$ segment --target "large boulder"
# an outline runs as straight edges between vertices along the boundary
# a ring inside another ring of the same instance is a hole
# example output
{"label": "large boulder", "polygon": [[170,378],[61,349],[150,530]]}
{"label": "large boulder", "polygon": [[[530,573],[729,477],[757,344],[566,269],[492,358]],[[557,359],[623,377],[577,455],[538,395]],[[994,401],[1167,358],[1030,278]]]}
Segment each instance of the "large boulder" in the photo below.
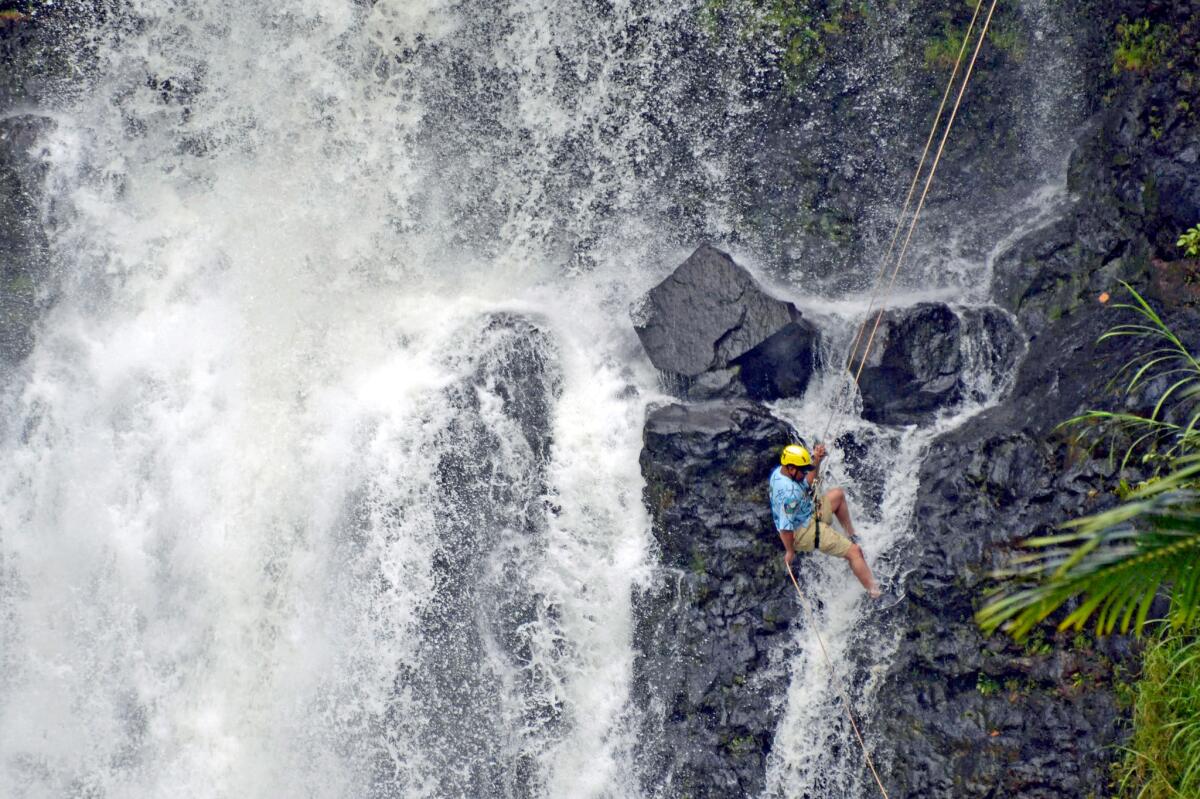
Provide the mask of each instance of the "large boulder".
{"label": "large boulder", "polygon": [[[938,412],[953,408],[968,399],[981,401],[1011,373],[1018,353],[1020,339],[1011,320],[1000,310],[989,308],[966,309],[958,312],[941,303],[922,303],[912,307],[889,310],[884,314],[859,380],[859,387],[863,401],[863,418],[885,424],[918,424],[931,422]],[[855,371],[859,368],[856,360],[849,367]]]}
{"label": "large boulder", "polygon": [[797,608],[793,590],[782,569],[781,548],[770,522],[765,485],[781,447],[788,442],[788,427],[753,402],[670,405],[650,413],[645,426],[641,465],[662,565],[649,585],[635,595],[637,656],[634,668],[634,703],[645,710],[639,744],[639,775],[649,795],[669,784],[671,796],[757,796],[764,790],[766,756],[771,748],[788,679],[783,652],[791,643]]}
{"label": "large boulder", "polygon": [[817,364],[820,335],[792,304],[768,295],[751,275],[726,253],[704,244],[664,280],[648,292],[634,314],[635,329],[652,363],[662,372],[669,387],[688,399],[746,396],[762,401],[802,395]]}

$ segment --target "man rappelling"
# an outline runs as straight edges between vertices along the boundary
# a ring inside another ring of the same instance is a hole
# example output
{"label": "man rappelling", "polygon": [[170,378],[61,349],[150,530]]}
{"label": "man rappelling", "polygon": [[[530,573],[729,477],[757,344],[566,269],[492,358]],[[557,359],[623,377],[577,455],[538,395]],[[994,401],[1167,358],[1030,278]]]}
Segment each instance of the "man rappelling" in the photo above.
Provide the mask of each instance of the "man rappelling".
{"label": "man rappelling", "polygon": [[[770,502],[775,525],[785,548],[784,560],[789,571],[796,552],[818,550],[826,554],[846,559],[855,575],[873,599],[880,598],[881,592],[864,558],[861,548],[851,540],[856,536],[843,489],[834,488],[824,493],[814,505],[815,484],[820,465],[826,456],[825,445],[816,445],[811,453],[802,445],[792,444],[783,448],[780,464],[770,475]],[[830,524],[835,516],[846,535],[840,533]]]}

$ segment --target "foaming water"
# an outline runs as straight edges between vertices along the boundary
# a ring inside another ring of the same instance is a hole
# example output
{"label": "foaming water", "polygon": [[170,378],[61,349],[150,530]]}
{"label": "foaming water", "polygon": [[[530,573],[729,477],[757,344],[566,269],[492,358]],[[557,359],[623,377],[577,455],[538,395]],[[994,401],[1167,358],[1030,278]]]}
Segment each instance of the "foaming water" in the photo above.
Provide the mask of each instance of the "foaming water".
{"label": "foaming water", "polygon": [[[879,681],[904,632],[874,619],[878,609],[902,600],[902,577],[892,556],[921,532],[912,515],[918,492],[917,473],[930,443],[1002,398],[1012,385],[1011,359],[997,357],[993,335],[976,315],[979,307],[963,306],[955,309],[963,327],[960,340],[964,385],[962,401],[939,412],[928,425],[895,427],[872,424],[858,416],[858,397],[848,390],[851,379],[837,369],[824,373],[801,401],[777,402],[775,413],[817,440],[828,424],[830,453],[825,469],[825,487],[843,486],[850,500],[852,517],[867,560],[885,593],[878,606],[868,599],[842,559],[802,557],[797,577],[817,611],[815,632],[807,622],[798,626],[795,638],[796,654],[787,662],[792,676],[768,766],[768,797],[870,796],[876,791],[846,715],[840,691],[849,695],[854,713],[870,747],[876,748],[871,736],[871,709]],[[861,317],[857,312],[847,316],[828,312],[820,322],[828,335],[827,358],[842,359],[848,351]],[[929,294],[912,296],[912,300],[929,301]],[[824,643],[832,669],[821,647]]]}
{"label": "foaming water", "polygon": [[[0,793],[17,796],[450,796],[600,795],[618,790],[631,656],[630,586],[647,567],[648,520],[641,504],[637,456],[648,375],[627,366],[635,342],[623,309],[632,290],[599,276],[560,283],[559,246],[547,232],[582,215],[557,190],[538,200],[559,171],[555,148],[588,127],[587,103],[614,108],[602,73],[563,93],[535,65],[561,41],[523,42],[524,21],[561,33],[537,8],[489,8],[481,15],[512,30],[480,53],[471,18],[444,4],[318,2],[186,11],[149,1],[131,9],[138,22],[109,30],[92,96],[61,112],[50,142],[55,254],[64,266],[59,300],[5,405],[3,496],[4,641]],[[474,113],[444,113],[483,74],[437,74],[467,53],[491,63],[502,104]],[[607,63],[604,46],[579,41],[580,62]],[[576,26],[575,34],[602,38],[616,29]]]}

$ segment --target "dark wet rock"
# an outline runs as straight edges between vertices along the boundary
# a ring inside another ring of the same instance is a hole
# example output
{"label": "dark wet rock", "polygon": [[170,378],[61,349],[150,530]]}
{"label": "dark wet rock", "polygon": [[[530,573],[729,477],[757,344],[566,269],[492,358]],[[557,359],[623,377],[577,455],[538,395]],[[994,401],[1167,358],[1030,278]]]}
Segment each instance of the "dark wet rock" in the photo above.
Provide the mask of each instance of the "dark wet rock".
{"label": "dark wet rock", "polygon": [[1150,257],[1149,244],[1142,235],[1125,230],[1119,214],[1105,203],[1098,207],[1071,204],[1056,218],[1028,234],[999,256],[995,262],[992,291],[996,302],[1015,314],[1027,335],[1037,336],[1058,320],[1096,302],[1101,293],[1112,290],[1119,280],[1138,282],[1144,276]]}
{"label": "dark wet rock", "polygon": [[[1162,388],[1153,387],[1125,401],[1109,392],[1109,378],[1143,343],[1132,338],[1097,342],[1103,331],[1128,318],[1096,301],[1103,291],[1122,299],[1118,279],[1128,280],[1157,302],[1188,348],[1200,350],[1200,321],[1186,298],[1165,295],[1162,288],[1182,281],[1150,281],[1152,262],[1171,270],[1174,241],[1198,200],[1195,170],[1186,174],[1198,134],[1196,118],[1164,110],[1179,101],[1178,70],[1197,67],[1195,53],[1175,57],[1173,70],[1119,76],[1108,105],[1082,134],[1070,168],[1070,197],[1053,220],[1017,241],[994,265],[993,297],[1015,315],[1031,339],[1009,396],[1002,402],[935,441],[922,465],[910,546],[903,547],[906,599],[892,611],[894,624],[905,632],[880,687],[875,715],[882,758],[893,763],[894,797],[977,797],[1014,796],[1062,799],[1108,795],[1109,768],[1127,731],[1127,712],[1116,700],[1114,682],[1137,669],[1136,653],[1128,639],[1054,634],[1052,626],[1021,647],[999,635],[985,640],[973,622],[992,569],[1007,562],[1016,541],[1053,530],[1063,521],[1107,508],[1116,501],[1112,488],[1120,477],[1137,481],[1138,472],[1115,473],[1113,464],[1075,448],[1058,424],[1089,407],[1146,411]],[[1125,9],[1183,29],[1178,14],[1200,20],[1200,2]]]}
{"label": "dark wet rock", "polygon": [[1011,315],[995,307],[986,306],[958,310],[962,326],[962,347],[964,365],[973,377],[964,382],[965,398],[978,403],[996,397],[996,392],[1011,386],[1025,342]]}
{"label": "dark wet rock", "polygon": [[661,371],[669,386],[688,399],[733,398],[741,395],[764,401],[802,394],[816,366],[819,348],[819,333],[792,304],[767,295],[750,274],[724,252],[703,244],[668,277],[648,292],[635,312],[635,329],[653,365]]}
{"label": "dark wet rock", "polygon": [[[483,321],[478,332],[463,345],[476,364],[468,377],[444,391],[450,420],[439,433],[441,455],[433,466],[439,499],[431,517],[440,544],[433,556],[432,591],[419,610],[420,642],[409,663],[396,678],[396,693],[406,695],[421,712],[391,711],[386,723],[429,741],[427,779],[442,795],[493,797],[534,794],[538,766],[523,747],[510,747],[513,729],[502,705],[506,689],[518,692],[525,715],[518,722],[531,728],[549,730],[557,723],[559,708],[545,698],[554,694],[531,667],[533,623],[549,610],[529,581],[529,565],[544,548],[548,457],[552,427],[551,411],[562,386],[554,341],[532,320],[511,314],[497,314]],[[404,794],[406,786],[395,783],[394,768],[385,758],[371,788],[374,795]]]}
{"label": "dark wet rock", "polygon": [[[1119,349],[1096,341],[1113,319],[1100,308],[1058,323],[1029,350],[1010,398],[936,441],[922,465],[911,547],[903,547],[906,600],[892,611],[894,621],[905,633],[880,690],[875,718],[889,758],[904,766],[893,771],[897,796],[1011,796],[1074,797],[1105,793],[1113,745],[1120,743],[1122,711],[1111,690],[1117,665],[1132,668],[1128,643],[1121,637],[1099,642],[1087,636],[1038,637],[1021,647],[999,636],[986,640],[971,621],[988,584],[987,573],[1001,564],[1015,541],[1051,531],[1064,520],[1104,509],[1116,500],[1104,487],[1115,482],[1114,468],[1105,458],[1089,459],[1054,430],[1058,422],[1087,407],[1101,405],[1107,377],[1138,345],[1130,339]],[[1200,326],[1184,317],[1177,320],[1197,342]]]}
{"label": "dark wet rock", "polygon": [[[859,387],[863,402],[863,417],[876,423],[909,424],[928,420],[939,409],[958,402],[962,396],[959,379],[962,363],[959,345],[960,327],[958,318],[947,305],[925,303],[911,308],[891,310],[884,314],[859,379]],[[857,372],[859,364],[855,361],[849,367]]]}
{"label": "dark wet rock", "polygon": [[894,469],[916,470],[917,463],[898,463],[895,456],[900,440],[900,431],[885,429],[855,429],[842,432],[835,438],[833,450],[841,453],[844,468],[856,489],[856,516],[877,517],[882,504],[888,475]]}
{"label": "dark wet rock", "polygon": [[[863,418],[883,424],[918,424],[931,421],[939,411],[952,408],[972,395],[966,374],[978,372],[996,381],[1012,370],[1018,347],[1018,335],[1007,316],[993,309],[974,309],[958,312],[941,303],[923,303],[907,308],[890,310],[884,314],[859,380],[859,387],[863,401]],[[857,371],[857,360],[850,368]]]}
{"label": "dark wet rock", "polygon": [[[1098,343],[1099,335],[1121,319],[1095,300],[1104,291],[1119,297],[1119,279],[1131,281],[1165,311],[1189,349],[1200,349],[1199,301],[1178,287],[1189,284],[1173,239],[1196,222],[1200,152],[1195,108],[1200,107],[1200,1],[1170,4],[1096,4],[1093,37],[1102,42],[1107,101],[1080,135],[1069,173],[1069,196],[1043,226],[1020,238],[994,262],[994,301],[1014,316],[1024,337],[1013,335],[1012,317],[996,311],[957,314],[958,333],[944,308],[921,312],[945,323],[897,335],[885,400],[907,392],[921,401],[901,411],[919,418],[967,398],[978,388],[949,380],[969,357],[994,379],[1014,382],[1002,401],[934,441],[922,464],[910,538],[893,551],[905,598],[860,633],[865,644],[891,625],[902,637],[877,678],[876,700],[864,718],[892,796],[910,799],[1068,799],[1109,794],[1109,771],[1128,728],[1128,712],[1117,703],[1113,684],[1136,670],[1137,649],[1129,639],[1054,634],[1052,626],[1024,645],[981,635],[973,620],[993,568],[1007,561],[1017,540],[1053,530],[1062,521],[1111,506],[1115,481],[1142,477],[1075,448],[1059,424],[1086,408],[1146,409],[1161,386],[1124,401],[1107,390],[1110,377],[1139,345],[1135,340]],[[708,658],[739,657],[747,632],[728,625],[708,583],[692,574],[708,568],[694,535],[723,523],[716,498],[741,476],[719,476],[727,458],[746,458],[745,447],[719,446],[735,438],[731,421],[683,426],[684,409],[648,425],[643,464],[657,535],[678,583],[663,577],[640,599],[638,700],[654,709],[642,777],[664,796],[757,794],[761,785],[751,773],[766,747],[753,726],[736,733],[758,760],[742,760],[742,746],[719,748],[730,728],[720,703],[739,694],[710,669]],[[1111,77],[1111,30],[1121,15],[1167,25],[1180,36],[1159,69]],[[838,437],[848,471],[864,486],[882,484],[868,469],[890,443],[859,432]],[[694,473],[663,465],[696,458]],[[695,484],[700,507],[679,501]],[[919,372],[914,354],[937,365]],[[730,524],[745,513],[735,498]],[[849,683],[861,685],[866,670],[859,667]],[[1151,279],[1157,269],[1179,279]],[[773,671],[758,671],[773,689]]]}
{"label": "dark wet rock", "polygon": [[788,442],[788,427],[752,402],[666,406],[651,413],[646,422],[641,463],[662,565],[651,584],[635,596],[637,656],[634,675],[634,703],[646,709],[638,750],[640,776],[649,793],[670,784],[670,796],[754,796],[763,790],[765,758],[771,747],[787,676],[777,656],[786,644],[797,606],[782,572],[781,547],[769,521],[766,484],[781,447]]}
{"label": "dark wet rock", "polygon": [[817,364],[820,344],[819,335],[811,324],[801,320],[791,322],[759,344],[734,360],[733,365],[738,369],[738,376],[747,394],[751,399],[763,401],[802,396]]}
{"label": "dark wet rock", "polygon": [[28,114],[0,119],[0,364],[21,361],[32,347],[32,326],[39,311],[38,287],[46,271],[48,242],[42,228],[40,206],[45,170],[44,157],[38,150],[38,142],[54,125],[47,117]]}
{"label": "dark wet rock", "polygon": [[[1153,71],[1123,72],[1112,80],[1109,103],[1087,125],[1072,155],[1067,179],[1072,199],[1046,226],[1027,235],[995,260],[993,293],[998,302],[1016,314],[1027,333],[1037,336],[1057,320],[1095,303],[1100,292],[1111,291],[1119,279],[1145,286],[1152,261],[1177,262],[1182,256],[1175,244],[1179,234],[1200,221],[1200,170],[1196,169],[1200,124],[1193,109],[1200,100],[1200,58],[1196,44],[1200,3],[1188,0],[1180,3],[1107,7],[1115,19],[1121,14],[1147,20],[1174,32],[1166,41],[1172,48]],[[1174,302],[1177,298],[1162,296],[1164,302]]]}

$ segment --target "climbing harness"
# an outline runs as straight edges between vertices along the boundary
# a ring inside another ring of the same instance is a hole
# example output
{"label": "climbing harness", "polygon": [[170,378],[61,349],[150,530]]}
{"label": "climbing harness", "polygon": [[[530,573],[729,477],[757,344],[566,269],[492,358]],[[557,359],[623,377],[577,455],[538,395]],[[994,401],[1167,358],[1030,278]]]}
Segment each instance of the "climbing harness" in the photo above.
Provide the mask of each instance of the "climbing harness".
{"label": "climbing harness", "polygon": [[[903,263],[975,65],[990,25],[998,0],[991,0],[989,9],[977,39],[973,53],[961,83],[952,109],[911,219],[872,327],[853,377],[853,387],[846,385],[848,395],[858,386],[885,309],[894,289],[897,276]],[[880,270],[864,320],[853,342],[847,361],[847,374],[852,368],[885,277],[889,263],[943,114],[984,1],[977,0],[975,10],[966,32],[940,105],[889,245],[880,265]],[[837,676],[834,664],[818,628],[814,612],[788,563],[787,570],[818,643],[833,683],[836,687],[868,767],[884,799],[890,799],[854,717],[850,700]],[[820,512],[822,474],[818,465],[813,484],[816,540],[815,549],[819,548]],[[827,440],[835,417],[839,415],[840,404],[835,400],[821,440]]]}

